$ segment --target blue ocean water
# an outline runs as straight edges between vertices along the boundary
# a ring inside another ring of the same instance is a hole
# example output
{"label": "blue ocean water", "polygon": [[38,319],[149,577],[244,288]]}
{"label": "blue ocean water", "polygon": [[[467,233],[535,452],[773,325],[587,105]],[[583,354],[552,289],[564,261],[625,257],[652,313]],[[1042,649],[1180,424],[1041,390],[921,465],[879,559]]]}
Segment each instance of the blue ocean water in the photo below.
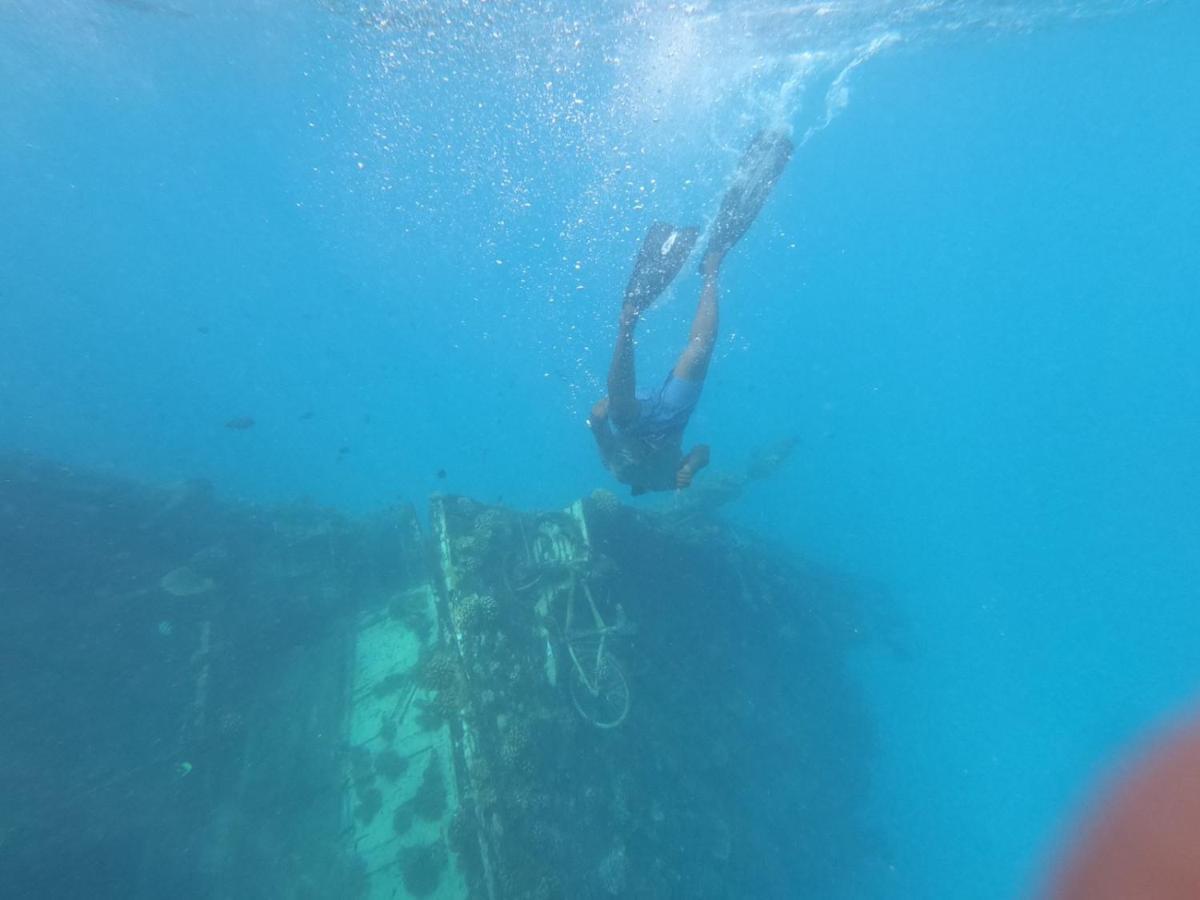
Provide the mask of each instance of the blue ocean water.
{"label": "blue ocean water", "polygon": [[[558,507],[611,483],[582,421],[602,390],[621,286],[643,230],[652,218],[706,224],[743,145],[762,124],[789,124],[800,146],[766,211],[725,265],[721,343],[689,435],[714,446],[714,471],[737,467],[762,443],[797,437],[791,465],[732,509],[738,521],[875,585],[900,614],[904,654],[873,652],[856,661],[878,728],[872,815],[889,848],[885,897],[1012,897],[1032,889],[1086,788],[1134,738],[1196,697],[1200,567],[1199,390],[1199,118],[1193,110],[1200,11],[1188,3],[915,3],[486,4],[17,2],[0,11],[0,336],[0,448],[150,481],[207,477],[224,493],[263,503],[305,496],[357,513],[442,490],[520,506]],[[657,381],[683,337],[700,279],[689,272],[645,323],[639,372]]]}

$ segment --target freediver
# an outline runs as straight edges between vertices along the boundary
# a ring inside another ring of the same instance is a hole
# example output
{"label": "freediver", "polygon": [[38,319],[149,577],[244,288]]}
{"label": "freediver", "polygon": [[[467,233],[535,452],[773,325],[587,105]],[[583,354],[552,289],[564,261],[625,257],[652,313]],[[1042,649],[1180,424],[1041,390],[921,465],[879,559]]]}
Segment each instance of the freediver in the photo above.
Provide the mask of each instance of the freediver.
{"label": "freediver", "polygon": [[605,466],[635,494],[688,488],[696,474],[709,463],[710,447],[699,443],[685,454],[682,449],[683,433],[699,399],[715,345],[718,328],[718,273],[726,254],[748,230],[762,208],[790,158],[794,145],[781,131],[760,131],[743,155],[713,223],[701,262],[702,288],[687,344],[663,383],[655,391],[636,391],[634,331],[642,316],[678,274],[700,235],[696,228],[677,228],[661,221],[651,224],[624,293],[617,338],[607,380],[608,395],[593,406],[588,422]]}

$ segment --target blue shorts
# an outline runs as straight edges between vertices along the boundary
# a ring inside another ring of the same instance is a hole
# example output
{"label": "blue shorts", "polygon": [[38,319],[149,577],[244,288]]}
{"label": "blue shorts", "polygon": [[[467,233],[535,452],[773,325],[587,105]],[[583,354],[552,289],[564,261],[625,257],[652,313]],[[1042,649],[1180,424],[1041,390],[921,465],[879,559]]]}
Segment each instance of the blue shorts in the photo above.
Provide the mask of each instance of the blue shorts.
{"label": "blue shorts", "polygon": [[637,419],[628,426],[618,429],[622,435],[652,437],[683,431],[700,398],[703,382],[677,378],[672,371],[658,389],[650,392],[638,392],[636,396],[639,412]]}

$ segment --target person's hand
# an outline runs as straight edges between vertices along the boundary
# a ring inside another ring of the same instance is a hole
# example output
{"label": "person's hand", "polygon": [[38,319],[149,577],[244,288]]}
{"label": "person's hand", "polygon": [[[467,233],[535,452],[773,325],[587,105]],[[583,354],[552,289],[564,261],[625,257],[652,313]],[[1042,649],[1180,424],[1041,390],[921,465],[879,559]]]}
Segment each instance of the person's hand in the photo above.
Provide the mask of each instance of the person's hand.
{"label": "person's hand", "polygon": [[676,474],[676,489],[684,489],[690,486],[696,473],[708,465],[710,458],[710,448],[705,444],[700,444],[693,448],[684,459]]}

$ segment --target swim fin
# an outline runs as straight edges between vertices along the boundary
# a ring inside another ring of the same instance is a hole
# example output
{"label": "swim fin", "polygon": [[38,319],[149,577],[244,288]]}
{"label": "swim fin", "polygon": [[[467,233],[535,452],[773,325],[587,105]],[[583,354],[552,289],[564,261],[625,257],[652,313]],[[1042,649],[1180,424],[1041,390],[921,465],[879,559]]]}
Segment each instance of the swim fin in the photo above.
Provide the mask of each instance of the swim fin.
{"label": "swim fin", "polygon": [[649,228],[636,261],[625,292],[624,301],[640,313],[649,307],[661,294],[676,276],[691,252],[699,236],[697,228],[678,228],[666,222],[656,221]]}
{"label": "swim fin", "polygon": [[743,155],[730,185],[723,198],[717,215],[710,228],[705,255],[715,252],[723,254],[735,245],[747,231],[761,210],[791,157],[794,147],[787,134],[779,130],[761,130],[755,137]]}

